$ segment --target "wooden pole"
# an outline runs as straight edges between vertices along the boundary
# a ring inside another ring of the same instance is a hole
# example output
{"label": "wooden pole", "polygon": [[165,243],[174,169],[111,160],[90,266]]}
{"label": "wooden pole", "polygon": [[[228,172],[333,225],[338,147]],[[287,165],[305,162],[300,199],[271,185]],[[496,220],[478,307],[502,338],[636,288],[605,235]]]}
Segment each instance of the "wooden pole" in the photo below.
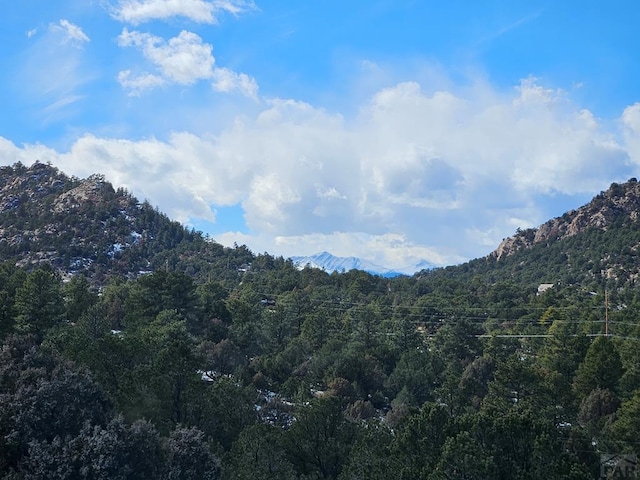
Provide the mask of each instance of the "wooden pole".
{"label": "wooden pole", "polygon": [[609,336],[608,329],[608,293],[606,289],[605,292],[605,336],[607,337]]}

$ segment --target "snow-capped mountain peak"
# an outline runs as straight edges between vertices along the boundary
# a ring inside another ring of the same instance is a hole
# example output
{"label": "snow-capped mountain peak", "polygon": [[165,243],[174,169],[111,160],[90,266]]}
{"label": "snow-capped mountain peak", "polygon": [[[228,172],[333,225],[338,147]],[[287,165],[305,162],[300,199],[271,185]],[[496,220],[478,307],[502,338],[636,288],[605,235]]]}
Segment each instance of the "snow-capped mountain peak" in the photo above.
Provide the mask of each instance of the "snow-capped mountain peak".
{"label": "snow-capped mountain peak", "polygon": [[351,270],[361,270],[375,275],[379,275],[385,277],[392,277],[405,274],[411,274],[421,270],[433,268],[433,265],[425,261],[422,261],[414,267],[405,268],[397,270],[390,269],[376,264],[370,261],[356,257],[337,257],[328,252],[323,252],[309,256],[295,256],[290,258],[299,269],[307,267],[322,269],[329,273],[338,272],[347,272]]}

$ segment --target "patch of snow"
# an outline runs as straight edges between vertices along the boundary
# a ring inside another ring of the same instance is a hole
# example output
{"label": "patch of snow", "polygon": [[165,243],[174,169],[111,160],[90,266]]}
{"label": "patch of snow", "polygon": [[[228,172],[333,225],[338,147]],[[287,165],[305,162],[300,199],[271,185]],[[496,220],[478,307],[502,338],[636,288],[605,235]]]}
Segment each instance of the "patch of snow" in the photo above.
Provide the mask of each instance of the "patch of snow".
{"label": "patch of snow", "polygon": [[117,254],[122,252],[124,250],[123,249],[127,247],[127,245],[119,243],[115,243],[107,253],[107,254],[110,258],[114,258]]}
{"label": "patch of snow", "polygon": [[201,375],[201,379],[206,382],[214,382],[219,376],[218,372],[214,371],[206,371],[198,370],[197,373]]}

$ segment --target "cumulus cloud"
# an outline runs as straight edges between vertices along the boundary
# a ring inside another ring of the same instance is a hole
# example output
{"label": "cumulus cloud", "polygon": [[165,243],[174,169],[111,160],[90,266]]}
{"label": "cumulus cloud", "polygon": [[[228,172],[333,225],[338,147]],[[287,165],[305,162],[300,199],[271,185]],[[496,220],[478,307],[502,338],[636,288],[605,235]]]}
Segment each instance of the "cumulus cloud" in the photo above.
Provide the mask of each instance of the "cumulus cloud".
{"label": "cumulus cloud", "polygon": [[183,85],[194,84],[197,80],[211,78],[213,73],[214,58],[212,54],[212,46],[203,42],[202,38],[194,33],[182,30],[178,36],[172,38],[166,43],[162,38],[146,33],[124,29],[118,38],[118,45],[122,47],[138,47],[146,58],[159,69],[163,77],[172,82]]}
{"label": "cumulus cloud", "polygon": [[212,1],[198,0],[121,0],[113,11],[113,16],[121,21],[136,25],[153,20],[166,20],[173,17],[185,17],[195,22],[212,24],[217,22],[217,14],[222,13],[229,13],[235,16],[257,8],[252,0],[216,0]]}
{"label": "cumulus cloud", "polygon": [[256,100],[258,87],[254,79],[243,73],[237,73],[226,68],[214,68],[215,59],[212,53],[213,47],[196,34],[188,31],[181,31],[179,35],[166,41],[162,38],[148,33],[137,31],[130,31],[125,28],[118,37],[118,46],[123,47],[134,47],[139,49],[147,61],[158,70],[158,74],[144,73],[135,74],[130,70],[123,70],[118,75],[118,81],[131,95],[136,96],[159,86],[167,84],[191,85],[201,80],[211,80],[213,88],[218,91],[227,93],[237,91]]}
{"label": "cumulus cloud", "polygon": [[213,72],[213,78],[212,87],[217,91],[228,93],[236,91],[250,98],[257,99],[258,86],[256,81],[251,77],[243,73],[238,73],[226,68],[216,68]]}
{"label": "cumulus cloud", "polygon": [[632,160],[638,165],[640,165],[640,103],[636,103],[625,108],[621,118],[621,122],[623,127],[625,140],[632,155]]}
{"label": "cumulus cloud", "polygon": [[[118,186],[125,186],[179,220],[214,219],[214,206],[241,205],[250,234],[231,233],[216,235],[216,240],[246,243],[255,250],[294,255],[329,250],[338,255],[366,256],[380,264],[400,268],[423,258],[439,265],[486,254],[517,227],[533,226],[568,209],[550,203],[596,193],[612,182],[629,178],[640,163],[640,153],[631,142],[640,126],[640,106],[630,106],[621,116],[622,131],[609,131],[595,115],[572,104],[562,92],[542,87],[537,80],[527,79],[506,93],[481,85],[462,91],[429,91],[417,82],[398,83],[374,93],[351,119],[293,99],[271,99],[257,115],[240,117],[214,136],[197,136],[187,132],[175,133],[165,140],[149,139],[137,142],[84,135],[63,154],[37,145],[22,148],[0,143],[0,152],[9,152],[1,158],[13,157],[49,160],[71,174],[82,176],[101,171]],[[129,36],[127,41],[145,46],[148,38]]]}

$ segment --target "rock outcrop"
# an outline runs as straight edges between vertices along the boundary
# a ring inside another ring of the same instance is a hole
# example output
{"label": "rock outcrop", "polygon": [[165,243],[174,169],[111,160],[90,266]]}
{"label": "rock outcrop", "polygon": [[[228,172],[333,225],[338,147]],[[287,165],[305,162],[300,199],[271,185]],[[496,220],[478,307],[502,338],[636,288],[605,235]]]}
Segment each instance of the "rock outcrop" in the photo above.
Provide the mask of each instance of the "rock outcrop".
{"label": "rock outcrop", "polygon": [[640,185],[634,177],[624,184],[613,183],[607,191],[602,192],[586,205],[576,210],[569,211],[562,216],[549,220],[535,229],[519,230],[514,236],[504,239],[497,248],[490,256],[500,260],[524,248],[529,248],[537,244],[546,243],[573,236],[592,228],[606,230],[612,225],[637,221],[640,214]]}

